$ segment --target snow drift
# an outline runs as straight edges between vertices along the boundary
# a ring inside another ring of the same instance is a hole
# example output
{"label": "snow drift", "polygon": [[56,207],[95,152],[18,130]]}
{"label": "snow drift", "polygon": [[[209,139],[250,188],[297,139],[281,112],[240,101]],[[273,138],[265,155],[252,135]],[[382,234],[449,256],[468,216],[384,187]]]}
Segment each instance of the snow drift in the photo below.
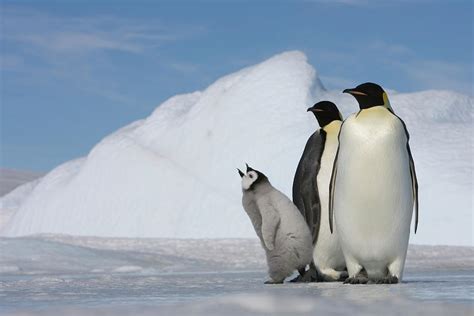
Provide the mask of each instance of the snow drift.
{"label": "snow drift", "polygon": [[[254,237],[253,229],[241,207],[240,179],[235,170],[246,162],[267,174],[274,185],[285,193],[290,194],[293,175],[306,140],[316,127],[315,120],[305,109],[319,100],[328,99],[338,104],[345,116],[357,110],[356,100],[337,91],[326,91],[320,81],[314,68],[308,64],[305,55],[299,52],[286,52],[253,67],[249,67],[220,79],[203,91],[173,97],[162,104],[146,119],[132,123],[105,138],[93,148],[87,157],[63,164],[26,189],[21,187],[0,200],[2,211],[13,214],[0,233],[7,236],[15,236],[39,233],[63,233],[75,235],[138,237],[208,238],[221,237]],[[405,121],[411,134],[411,144],[420,183],[420,221],[419,232],[411,242],[433,244],[472,244],[472,162],[472,97],[448,91],[425,91],[411,94],[390,93],[392,107]]]}

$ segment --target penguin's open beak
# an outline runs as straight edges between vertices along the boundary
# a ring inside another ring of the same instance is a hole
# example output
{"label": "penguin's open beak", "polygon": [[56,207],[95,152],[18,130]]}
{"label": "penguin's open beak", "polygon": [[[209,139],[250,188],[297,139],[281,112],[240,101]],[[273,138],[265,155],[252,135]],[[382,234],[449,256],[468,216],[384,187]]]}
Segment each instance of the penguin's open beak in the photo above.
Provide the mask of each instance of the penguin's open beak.
{"label": "penguin's open beak", "polygon": [[239,174],[241,178],[242,176],[243,178],[244,174],[241,170],[237,168]]}
{"label": "penguin's open beak", "polygon": [[358,95],[367,96],[367,94],[359,91],[355,89],[347,89],[343,90],[343,93],[347,93],[353,95]]}

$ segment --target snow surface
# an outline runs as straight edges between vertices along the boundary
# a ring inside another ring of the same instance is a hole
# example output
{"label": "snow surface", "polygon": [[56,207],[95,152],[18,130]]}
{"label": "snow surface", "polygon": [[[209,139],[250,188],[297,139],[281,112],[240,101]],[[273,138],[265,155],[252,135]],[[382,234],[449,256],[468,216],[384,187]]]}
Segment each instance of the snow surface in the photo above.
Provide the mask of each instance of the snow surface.
{"label": "snow surface", "polygon": [[[302,52],[286,52],[256,65],[219,79],[205,90],[173,97],[162,104],[146,119],[132,123],[108,136],[93,148],[87,157],[63,164],[26,189],[22,186],[0,200],[0,209],[7,208],[12,216],[9,222],[0,223],[1,235],[18,236],[39,233],[58,233],[80,235],[134,237],[203,238],[254,237],[254,231],[241,206],[240,180],[235,169],[246,162],[266,173],[277,188],[290,195],[293,175],[306,141],[317,126],[316,119],[306,112],[307,107],[322,99],[333,100],[346,116],[358,109],[355,99],[338,91],[326,91],[313,68]],[[391,92],[390,99],[395,112],[404,119],[411,134],[411,143],[420,185],[420,221],[418,235],[412,236],[411,243],[473,245],[472,186],[472,97],[449,91],[424,91],[410,94]]]}
{"label": "snow surface", "polygon": [[35,172],[0,168],[0,196],[3,196],[17,188],[16,190],[9,195],[7,199],[0,200],[0,228],[6,225],[14,214],[26,196],[30,194],[35,186],[40,181],[41,173]]}
{"label": "snow surface", "polygon": [[270,285],[262,284],[266,277],[264,252],[257,239],[201,239],[197,240],[109,238],[46,235],[29,237],[0,238],[0,315],[213,315],[317,315],[345,315],[403,315],[407,314],[432,315],[473,315],[474,247],[436,246],[409,246],[404,283],[396,285],[367,285],[355,286],[338,283],[325,283]]}

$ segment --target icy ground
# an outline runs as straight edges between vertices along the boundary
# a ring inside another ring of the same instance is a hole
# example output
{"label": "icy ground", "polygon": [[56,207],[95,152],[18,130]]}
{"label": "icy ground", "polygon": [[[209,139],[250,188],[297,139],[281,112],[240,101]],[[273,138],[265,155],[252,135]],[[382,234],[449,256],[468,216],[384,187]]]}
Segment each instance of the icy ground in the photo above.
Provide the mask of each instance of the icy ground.
{"label": "icy ground", "polygon": [[13,315],[146,315],[239,315],[248,314],[265,315],[269,314],[296,315],[358,314],[395,315],[415,314],[438,315],[472,315],[474,311],[473,302],[474,276],[474,247],[437,246],[410,246],[407,262],[404,283],[397,285],[362,285],[354,286],[335,283],[267,285],[262,284],[266,277],[264,255],[257,241],[252,239],[233,239],[203,240],[102,238],[44,235],[32,237],[0,238],[0,315]]}

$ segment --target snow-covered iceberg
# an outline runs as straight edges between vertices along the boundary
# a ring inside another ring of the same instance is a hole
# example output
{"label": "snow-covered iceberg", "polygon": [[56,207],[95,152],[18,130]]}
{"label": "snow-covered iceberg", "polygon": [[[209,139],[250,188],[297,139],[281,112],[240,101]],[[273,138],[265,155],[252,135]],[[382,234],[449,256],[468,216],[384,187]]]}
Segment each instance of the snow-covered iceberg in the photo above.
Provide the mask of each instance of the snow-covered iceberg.
{"label": "snow-covered iceberg", "polygon": [[[326,99],[337,102],[345,116],[358,109],[354,99],[337,91],[326,91],[313,68],[302,52],[286,52],[218,80],[205,90],[173,97],[162,104],[146,119],[134,122],[106,137],[92,149],[88,156],[59,166],[27,189],[20,187],[0,200],[2,212],[12,214],[1,228],[1,235],[15,236],[39,233],[61,233],[79,235],[136,237],[209,238],[220,237],[253,237],[254,232],[241,207],[240,179],[235,170],[246,162],[266,173],[274,185],[285,193],[290,194],[293,174],[306,140],[316,127],[316,121],[305,109],[319,100]],[[419,232],[411,242],[430,244],[472,244],[472,114],[473,98],[449,91],[424,91],[410,94],[390,93],[392,107],[406,122],[411,134],[411,145],[417,168],[420,185],[421,208]]]}

